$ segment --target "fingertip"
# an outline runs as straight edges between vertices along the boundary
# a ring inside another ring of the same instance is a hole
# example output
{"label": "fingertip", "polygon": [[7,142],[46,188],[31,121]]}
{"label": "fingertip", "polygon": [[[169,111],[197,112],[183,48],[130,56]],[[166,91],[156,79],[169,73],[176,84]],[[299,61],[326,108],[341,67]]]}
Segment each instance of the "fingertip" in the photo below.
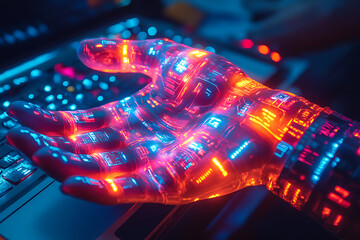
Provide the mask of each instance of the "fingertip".
{"label": "fingertip", "polygon": [[19,126],[12,129],[10,129],[6,136],[7,142],[12,146],[18,149],[24,153],[30,160],[34,152],[38,150],[40,146],[33,142],[31,137],[30,134],[32,131],[28,128],[20,126]]}
{"label": "fingertip", "polygon": [[91,68],[99,71],[112,72],[119,72],[119,67],[121,64],[117,43],[118,45],[118,41],[102,38],[96,38],[94,39],[88,39],[81,41],[78,49],[77,50],[77,54],[82,63]]}
{"label": "fingertip", "polygon": [[114,205],[118,203],[113,196],[109,194],[108,188],[106,184],[105,185],[103,180],[96,180],[88,177],[80,176],[73,176],[66,179],[61,186],[61,191],[65,194],[73,196],[77,198],[93,202],[104,205]]}
{"label": "fingertip", "polygon": [[27,107],[27,103],[23,101],[14,101],[13,103],[12,101],[8,107],[7,112],[8,115],[17,119],[18,116],[22,116],[21,115],[25,110],[26,112]]}

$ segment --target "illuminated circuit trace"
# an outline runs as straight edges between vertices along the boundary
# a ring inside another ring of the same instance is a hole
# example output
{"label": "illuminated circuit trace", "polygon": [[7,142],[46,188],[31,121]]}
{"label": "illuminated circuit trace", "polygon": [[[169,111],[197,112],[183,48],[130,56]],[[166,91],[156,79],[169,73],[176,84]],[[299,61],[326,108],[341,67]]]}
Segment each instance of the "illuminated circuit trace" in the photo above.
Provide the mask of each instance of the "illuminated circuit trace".
{"label": "illuminated circuit trace", "polygon": [[327,108],[322,108],[292,93],[268,88],[250,78],[239,68],[221,56],[202,50],[192,48],[164,39],[140,41],[122,40],[92,39],[82,41],[78,54],[82,62],[90,68],[105,72],[141,73],[150,76],[153,81],[138,92],[124,99],[91,109],[65,112],[46,111],[31,103],[15,102],[10,105],[8,112],[24,126],[13,130],[7,136],[8,142],[21,150],[30,157],[51,176],[63,182],[62,191],[77,197],[104,204],[113,204],[133,202],[153,202],[169,204],[181,204],[215,197],[230,193],[247,186],[266,185],[268,189],[299,209],[305,209],[335,230],[343,224],[354,200],[353,193],[359,191],[351,171],[346,181],[341,178],[345,173],[340,166],[358,163],[360,153],[359,124]]}

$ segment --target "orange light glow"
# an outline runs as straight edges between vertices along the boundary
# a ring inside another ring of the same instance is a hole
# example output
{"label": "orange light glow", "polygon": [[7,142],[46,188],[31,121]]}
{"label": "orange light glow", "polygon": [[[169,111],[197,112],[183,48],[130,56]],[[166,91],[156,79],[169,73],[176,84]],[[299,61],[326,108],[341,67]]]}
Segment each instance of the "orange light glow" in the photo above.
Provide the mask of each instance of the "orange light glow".
{"label": "orange light glow", "polygon": [[228,174],[226,170],[225,170],[221,164],[217,159],[217,158],[214,157],[212,160],[213,162],[219,169],[225,178]]}
{"label": "orange light glow", "polygon": [[338,195],[334,193],[333,194],[332,192],[328,194],[328,199],[329,199],[343,207],[346,208],[350,207],[351,203],[345,200]]}
{"label": "orange light glow", "polygon": [[259,45],[258,48],[259,53],[260,53],[264,55],[269,54],[270,50],[268,46],[264,45]]}
{"label": "orange light glow", "polygon": [[96,48],[100,48],[104,46],[101,44],[96,44],[95,46]]}
{"label": "orange light glow", "polygon": [[195,50],[189,53],[196,56],[196,57],[200,57],[205,55],[208,53],[197,50]]}
{"label": "orange light glow", "polygon": [[209,199],[214,198],[220,196],[219,194],[216,194],[209,196]]}
{"label": "orange light glow", "polygon": [[286,196],[288,193],[289,189],[291,185],[291,183],[288,183],[284,189],[283,195]]}
{"label": "orange light glow", "polygon": [[336,193],[337,192],[344,198],[348,197],[350,194],[350,192],[339,186],[336,186],[335,189]]}
{"label": "orange light glow", "polygon": [[111,186],[113,191],[116,192],[118,191],[118,189],[116,185],[115,184],[112,179],[104,179],[109,183],[110,183]]}
{"label": "orange light glow", "polygon": [[124,43],[122,52],[123,56],[123,62],[125,63],[129,63],[128,52],[128,46],[129,45],[125,44]]}
{"label": "orange light glow", "polygon": [[294,205],[297,201],[301,190],[299,189],[298,188],[294,195],[292,202]]}
{"label": "orange light glow", "polygon": [[331,213],[331,209],[327,207],[324,207],[322,211],[322,214],[323,218],[328,217],[330,214]]}
{"label": "orange light glow", "polygon": [[342,219],[342,215],[338,215],[334,221],[333,224],[334,226],[338,226],[340,222]]}
{"label": "orange light glow", "polygon": [[272,52],[271,55],[271,59],[275,62],[280,62],[281,58],[280,54],[276,52]]}
{"label": "orange light glow", "polygon": [[210,169],[201,176],[196,180],[196,184],[197,182],[198,184],[205,180],[211,173],[212,171],[211,167]]}

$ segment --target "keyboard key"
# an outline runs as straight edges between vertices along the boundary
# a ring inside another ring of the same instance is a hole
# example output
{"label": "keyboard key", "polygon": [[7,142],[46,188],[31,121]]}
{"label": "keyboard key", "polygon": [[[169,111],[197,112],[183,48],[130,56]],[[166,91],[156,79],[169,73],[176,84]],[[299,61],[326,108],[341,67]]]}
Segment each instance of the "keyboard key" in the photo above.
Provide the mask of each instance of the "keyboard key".
{"label": "keyboard key", "polygon": [[0,158],[4,157],[6,155],[10,152],[13,151],[9,146],[5,144],[5,145],[0,146]]}
{"label": "keyboard key", "polygon": [[35,167],[31,165],[27,162],[22,162],[13,168],[8,169],[3,175],[3,178],[8,181],[14,184],[18,184],[24,180],[32,174],[36,169]]}
{"label": "keyboard key", "polygon": [[[8,131],[7,129],[1,126],[0,127],[0,141],[4,140]],[[2,154],[1,150],[0,149],[0,154]]]}
{"label": "keyboard key", "polygon": [[16,126],[17,124],[17,122],[16,121],[12,119],[9,119],[5,121],[2,123],[3,126],[9,129],[10,129]]}
{"label": "keyboard key", "polygon": [[12,189],[12,186],[10,184],[3,180],[0,180],[0,197],[1,197],[6,194],[6,193]]}
{"label": "keyboard key", "polygon": [[2,168],[6,168],[15,163],[19,161],[23,160],[23,157],[18,153],[14,151],[13,151],[9,153],[2,158],[0,160],[0,167]]}

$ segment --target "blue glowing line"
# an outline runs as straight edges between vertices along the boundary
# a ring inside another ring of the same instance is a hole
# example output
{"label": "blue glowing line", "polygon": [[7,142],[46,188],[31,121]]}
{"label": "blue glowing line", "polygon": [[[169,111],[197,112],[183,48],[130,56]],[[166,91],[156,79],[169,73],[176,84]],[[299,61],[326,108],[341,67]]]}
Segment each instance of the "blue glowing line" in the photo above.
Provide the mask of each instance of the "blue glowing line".
{"label": "blue glowing line", "polygon": [[234,159],[239,155],[241,155],[239,154],[245,150],[243,149],[246,149],[250,142],[251,141],[245,141],[244,143],[239,146],[235,152],[231,154],[230,158],[233,159]]}
{"label": "blue glowing line", "polygon": [[[343,139],[341,139],[337,142],[339,143],[333,143],[330,149],[330,150],[325,153],[326,156],[323,156],[320,161],[318,165],[315,169],[313,173],[312,178],[313,183],[317,183],[319,181],[320,177],[332,158],[334,157],[335,153],[343,141]],[[337,158],[335,161],[336,163],[331,165],[335,165],[341,160]]]}
{"label": "blue glowing line", "polygon": [[56,51],[55,51],[45,54],[44,54],[26,62],[4,72],[0,74],[0,82],[8,78],[14,77],[15,76],[25,71],[35,67],[48,61],[56,57],[57,54]]}

